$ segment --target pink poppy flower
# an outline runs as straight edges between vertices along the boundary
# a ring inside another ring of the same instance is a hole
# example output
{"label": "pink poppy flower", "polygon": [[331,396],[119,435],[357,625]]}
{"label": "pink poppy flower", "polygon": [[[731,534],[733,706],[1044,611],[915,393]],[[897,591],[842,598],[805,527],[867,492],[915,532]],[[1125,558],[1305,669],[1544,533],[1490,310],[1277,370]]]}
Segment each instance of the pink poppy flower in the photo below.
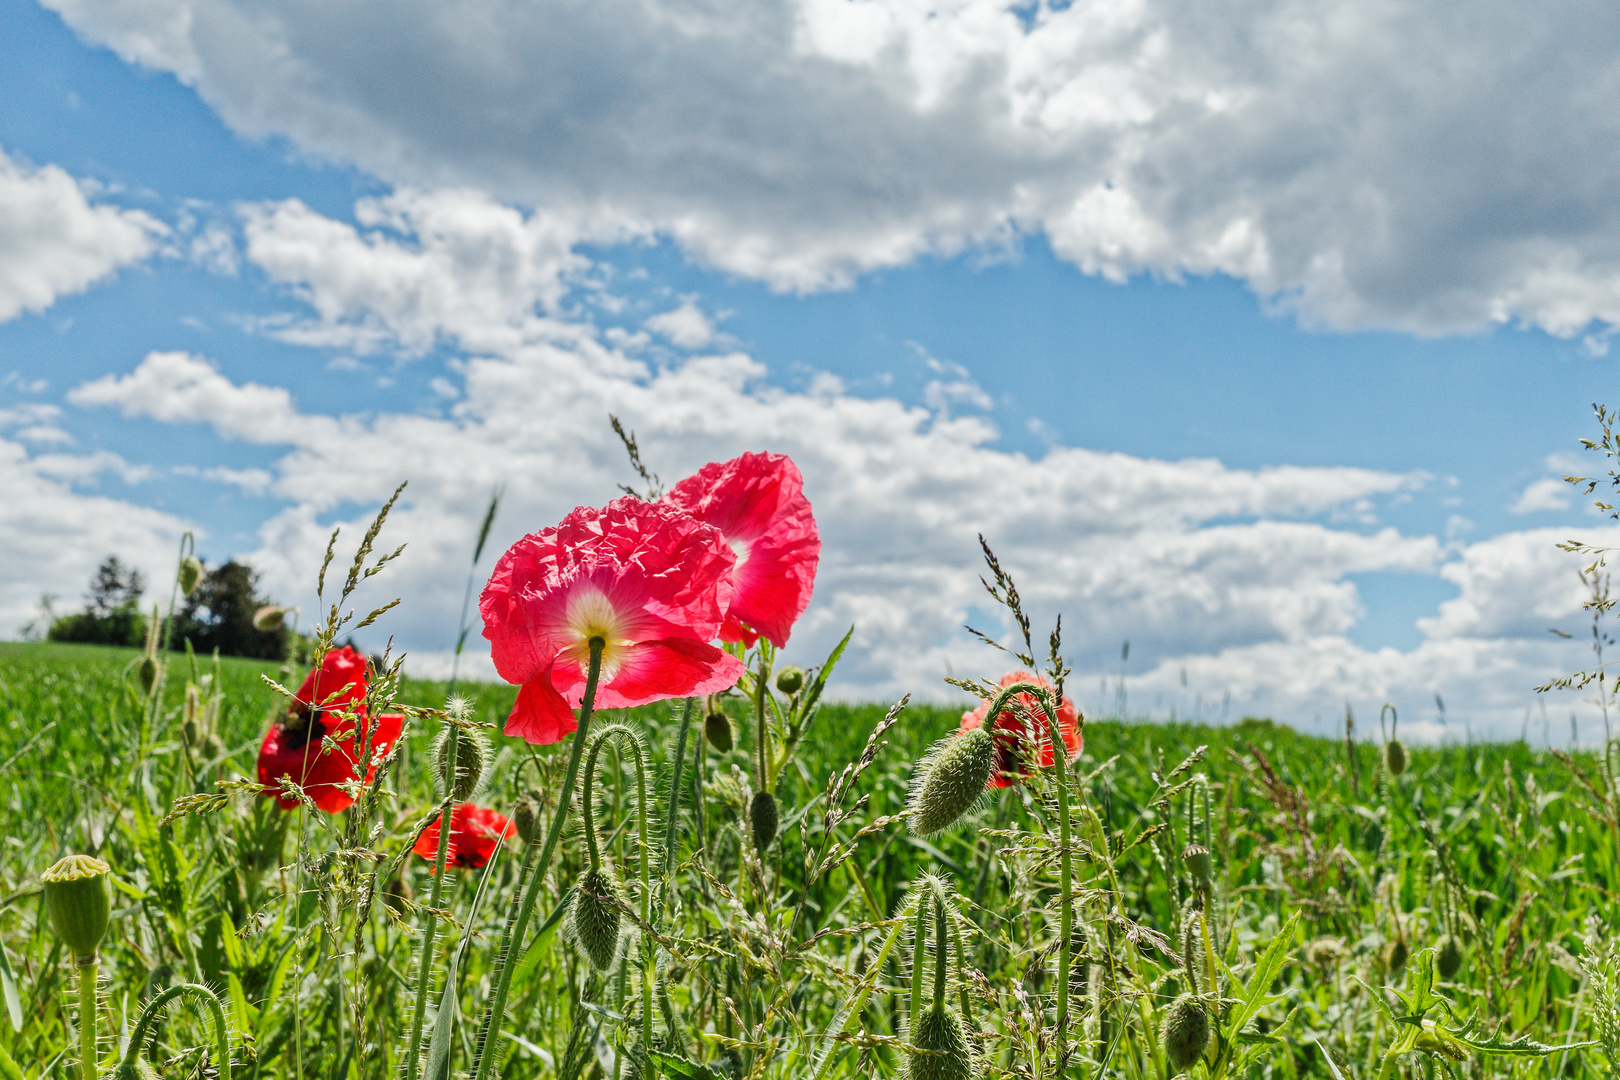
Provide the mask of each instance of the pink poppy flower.
{"label": "pink poppy flower", "polygon": [[[992,786],[1005,787],[1028,778],[1033,757],[1029,740],[1034,737],[1039,748],[1039,761],[1042,766],[1050,766],[1054,760],[1048,721],[1038,700],[1027,691],[1016,694],[996,719],[993,732],[997,758],[989,781]],[[1058,726],[1067,750],[1067,758],[1072,761],[1083,750],[1083,737],[1079,712],[1073,700],[1065,695],[1059,703],[1057,711]],[[1003,675],[998,685],[1004,688],[1017,683],[1033,683],[1051,691],[1051,684],[1042,677],[1020,670]],[[962,714],[961,731],[982,727],[992,703],[983,700],[976,709]],[[1026,726],[1026,716],[1033,727],[1033,733]]]}
{"label": "pink poppy flower", "polygon": [[[452,808],[446,865],[470,868],[483,868],[502,840],[513,833],[514,827],[508,818],[496,811],[469,803],[463,803]],[[440,821],[436,817],[418,839],[413,848],[414,853],[431,863],[436,860],[440,833]]]}
{"label": "pink poppy flower", "polygon": [[718,531],[670,506],[621,497],[604,508],[577,508],[558,525],[522,538],[502,556],[479,600],[496,670],[504,680],[522,685],[504,730],[534,743],[554,743],[577,728],[573,710],[583,700],[591,637],[605,639],[596,708],[627,708],[667,698],[714,693],[732,686],[743,671],[740,661],[710,644],[721,625],[732,590],[732,571],[736,558]]}
{"label": "pink poppy flower", "polygon": [[718,529],[737,556],[734,593],[719,637],[751,646],[762,635],[779,648],[786,645],[792,626],[810,602],[821,545],[810,504],[802,492],[802,475],[786,455],[749,452],[724,463],[712,463],[676,485],[664,500]]}

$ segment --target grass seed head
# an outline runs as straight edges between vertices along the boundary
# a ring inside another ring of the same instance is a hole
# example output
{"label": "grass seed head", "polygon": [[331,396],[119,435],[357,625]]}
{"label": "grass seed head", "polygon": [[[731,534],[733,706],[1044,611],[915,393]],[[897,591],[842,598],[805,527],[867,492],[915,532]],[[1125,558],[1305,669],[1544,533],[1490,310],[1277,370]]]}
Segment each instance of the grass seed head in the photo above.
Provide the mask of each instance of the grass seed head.
{"label": "grass seed head", "polygon": [[919,1016],[911,1035],[913,1045],[926,1053],[913,1053],[910,1059],[909,1080],[969,1080],[973,1075],[973,1062],[971,1048],[960,1016],[949,1007],[934,1007]]}
{"label": "grass seed head", "polygon": [[1165,1016],[1162,1032],[1162,1041],[1171,1073],[1178,1074],[1186,1071],[1199,1060],[1209,1040],[1210,1028],[1208,1013],[1204,1005],[1194,995],[1184,993],[1174,1001]]}
{"label": "grass seed head", "polygon": [[728,717],[719,711],[707,713],[704,726],[705,736],[713,748],[722,753],[729,752],[735,743],[731,723]]}
{"label": "grass seed head", "polygon": [[908,811],[912,831],[921,836],[931,836],[952,826],[976,804],[983,795],[995,760],[995,747],[991,734],[982,727],[969,729],[938,744],[919,764]]}
{"label": "grass seed head", "polygon": [[570,919],[576,941],[587,960],[599,971],[606,972],[612,967],[617,949],[622,914],[617,903],[624,901],[624,894],[611,867],[605,863],[599,867],[586,870],[576,885],[570,909]]}
{"label": "grass seed head", "polygon": [[90,856],[69,854],[40,875],[46,907],[53,927],[77,959],[94,958],[108,928],[111,906],[106,879],[110,872],[109,864]]}
{"label": "grass seed head", "polygon": [[753,837],[758,851],[762,854],[768,849],[776,836],[779,824],[779,811],[774,795],[765,791],[756,791],[753,796],[750,806],[750,818]]}

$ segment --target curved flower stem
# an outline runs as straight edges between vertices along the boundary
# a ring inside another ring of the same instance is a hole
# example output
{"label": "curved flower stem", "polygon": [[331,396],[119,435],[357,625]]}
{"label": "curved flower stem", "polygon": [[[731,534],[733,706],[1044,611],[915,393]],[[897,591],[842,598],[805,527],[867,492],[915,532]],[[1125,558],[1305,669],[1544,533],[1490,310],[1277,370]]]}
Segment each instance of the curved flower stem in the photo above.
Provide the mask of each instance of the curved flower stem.
{"label": "curved flower stem", "polygon": [[[576,730],[563,783],[559,793],[558,808],[554,815],[532,877],[522,897],[511,939],[514,949],[520,946],[567,816],[582,758],[601,669],[605,638],[592,636],[588,641],[589,655],[587,678]],[[487,1080],[495,1056],[494,1037],[503,1018],[514,965],[509,962],[501,966],[485,1013],[478,1040],[479,1053],[472,1072],[473,1080]]]}
{"label": "curved flower stem", "polygon": [[943,896],[935,893],[935,942],[936,964],[933,991],[933,1007],[937,1012],[944,1009],[948,975],[948,951],[946,937],[946,911]]}
{"label": "curved flower stem", "polygon": [[674,866],[677,837],[677,822],[681,791],[681,784],[684,760],[692,720],[695,710],[695,698],[686,698],[683,708],[676,749],[673,759],[673,772],[670,789],[670,802],[666,830],[663,874],[666,893]]}
{"label": "curved flower stem", "polygon": [[1052,695],[1043,693],[1040,698],[1049,728],[1057,781],[1060,834],[1060,936],[1058,951],[1058,995],[1056,1021],[1056,1049],[1059,1074],[1066,1070],[1070,967],[1070,941],[1073,930],[1071,819],[1069,803],[1069,774],[1067,750],[1056,715],[1056,704]]}
{"label": "curved flower stem", "polygon": [[758,654],[759,662],[755,691],[756,729],[756,750],[758,761],[757,789],[767,793],[771,793],[771,783],[769,757],[769,729],[766,710],[766,698],[769,692],[768,683],[771,671],[770,660],[763,640]]}
{"label": "curved flower stem", "polygon": [[231,1080],[229,1031],[223,1007],[216,994],[204,985],[192,983],[182,983],[166,988],[149,1002],[137,1021],[122,1063],[125,1068],[132,1069],[147,1041],[151,1027],[168,1003],[178,997],[199,998],[207,1008],[214,1025],[217,1059],[216,1070],[221,1080]]}
{"label": "curved flower stem", "polygon": [[[417,980],[415,1005],[406,1062],[406,1080],[416,1080],[420,1062],[421,1044],[432,958],[437,926],[437,912],[440,908],[444,866],[447,860],[449,835],[453,809],[451,796],[447,793],[440,813],[438,845],[432,873],[432,884],[423,935],[421,958]],[[459,728],[451,724],[449,735],[449,776],[455,777],[459,742]]]}
{"label": "curved flower stem", "polygon": [[96,1046],[98,1016],[96,998],[96,991],[100,956],[93,954],[78,959],[80,1050],[80,1073],[82,1080],[96,1080],[97,1075]]}

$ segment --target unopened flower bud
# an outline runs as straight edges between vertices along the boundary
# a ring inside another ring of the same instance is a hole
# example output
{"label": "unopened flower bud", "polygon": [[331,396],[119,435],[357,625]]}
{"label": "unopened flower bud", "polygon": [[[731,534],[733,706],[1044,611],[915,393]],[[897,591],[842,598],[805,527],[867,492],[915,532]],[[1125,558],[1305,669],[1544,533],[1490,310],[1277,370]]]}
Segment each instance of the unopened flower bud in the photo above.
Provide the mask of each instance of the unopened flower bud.
{"label": "unopened flower bud", "polygon": [[1213,860],[1210,851],[1204,846],[1197,844],[1189,844],[1183,851],[1182,858],[1189,875],[1201,888],[1208,888],[1212,882],[1213,872]]}
{"label": "unopened flower bud", "polygon": [[756,791],[753,796],[750,806],[750,818],[753,837],[758,851],[763,855],[775,838],[779,823],[779,811],[774,795],[765,791]]}
{"label": "unopened flower bud", "polygon": [[483,782],[488,756],[488,748],[481,733],[472,729],[461,729],[455,743],[454,778],[450,774],[451,727],[447,724],[441,731],[435,746],[436,769],[442,789],[457,803],[470,801]]}
{"label": "unopened flower bud", "polygon": [[150,654],[145,654],[140,660],[136,668],[136,675],[143,693],[150,693],[155,685],[158,671],[157,659]]}
{"label": "unopened flower bud", "polygon": [[182,734],[187,747],[198,748],[205,735],[202,726],[202,705],[200,691],[194,683],[187,682],[182,711]]}
{"label": "unopened flower bud", "polygon": [[969,729],[936,745],[919,764],[908,808],[911,831],[921,836],[931,836],[952,826],[978,802],[985,790],[995,758],[995,747],[991,735],[981,727]]}
{"label": "unopened flower bud", "polygon": [[576,941],[587,960],[600,971],[607,972],[612,966],[616,953],[622,915],[618,903],[623,900],[623,892],[610,866],[605,864],[601,867],[589,869],[583,874],[574,890],[569,916]]}
{"label": "unopened flower bud", "polygon": [[1462,964],[1464,957],[1461,943],[1455,935],[1448,933],[1441,937],[1436,946],[1436,970],[1442,979],[1449,981],[1456,975]]}
{"label": "unopened flower bud", "polygon": [[781,670],[776,676],[776,688],[785,695],[791,696],[798,693],[805,683],[805,672],[801,667],[791,666]]}
{"label": "unopened flower bud", "polygon": [[1173,1002],[1165,1017],[1161,1039],[1172,1075],[1187,1071],[1200,1059],[1209,1039],[1209,1018],[1205,1006],[1192,994],[1184,993]]}
{"label": "unopened flower bud", "polygon": [[267,632],[281,629],[289,609],[283,606],[275,605],[265,605],[256,610],[252,619],[255,629]]}
{"label": "unopened flower bud", "polygon": [[1385,966],[1390,974],[1395,975],[1403,972],[1409,957],[1409,948],[1404,940],[1398,937],[1388,942],[1384,948],[1382,958]]}
{"label": "unopened flower bud", "polygon": [[187,556],[180,564],[177,575],[177,583],[182,595],[189,597],[195,592],[203,576],[203,567],[200,561],[194,556]]}
{"label": "unopened flower bud", "polygon": [[413,890],[402,873],[396,873],[386,884],[383,891],[383,902],[396,916],[403,917],[409,911],[413,897]]}
{"label": "unopened flower bud", "polygon": [[68,855],[40,874],[46,907],[53,927],[77,960],[94,957],[108,929],[110,909],[106,878],[110,871],[108,864],[94,857],[83,855]]}
{"label": "unopened flower bud", "polygon": [[519,800],[513,811],[512,820],[520,838],[525,845],[532,845],[539,840],[538,827],[542,806],[537,793],[530,791]]}
{"label": "unopened flower bud", "polygon": [[1391,776],[1400,776],[1405,772],[1408,764],[1408,756],[1407,749],[1399,739],[1392,739],[1384,747],[1384,765]]}
{"label": "unopened flower bud", "polygon": [[733,730],[729,718],[721,712],[712,712],[706,715],[704,729],[705,735],[711,745],[719,752],[729,752],[734,744]]}
{"label": "unopened flower bud", "polygon": [[910,1064],[910,1080],[968,1080],[973,1074],[972,1052],[961,1018],[954,1010],[942,1006],[932,1008],[918,1017],[910,1036],[912,1044],[925,1053],[912,1053]]}

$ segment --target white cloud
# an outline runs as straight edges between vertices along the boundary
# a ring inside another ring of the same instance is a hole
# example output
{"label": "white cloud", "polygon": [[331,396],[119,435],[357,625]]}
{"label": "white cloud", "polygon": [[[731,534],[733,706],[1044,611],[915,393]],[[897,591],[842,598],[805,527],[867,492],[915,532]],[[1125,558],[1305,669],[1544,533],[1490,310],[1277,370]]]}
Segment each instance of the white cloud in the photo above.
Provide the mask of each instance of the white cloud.
{"label": "white cloud", "polygon": [[698,349],[707,345],[714,339],[714,325],[710,318],[692,300],[686,300],[679,307],[656,315],[646,320],[646,327],[683,349]]}
{"label": "white cloud", "polygon": [[[278,133],[317,154],[356,163],[395,184],[474,187],[572,221],[622,221],[663,232],[715,266],[795,290],[840,286],[861,272],[1039,231],[1073,263],[1107,277],[1228,273],[1311,322],[1440,332],[1518,319],[1565,336],[1620,319],[1620,220],[1610,195],[1620,180],[1620,142],[1613,137],[1613,61],[1620,17],[1573,2],[1468,8],[1402,2],[1206,5],[1182,0],[1081,0],[1016,7],[999,0],[785,0],[721,9],[684,0],[606,0],[592,4],[406,0],[386,7],[349,0],[45,0],[83,35],[190,83],[236,129],[254,137]],[[364,331],[342,309],[322,312],[318,327]]]}
{"label": "white cloud", "polygon": [[62,296],[78,293],[122,267],[143,260],[153,252],[166,227],[145,213],[91,202],[82,186],[63,170],[51,165],[33,168],[19,164],[0,150],[0,322],[24,312],[41,312]]}
{"label": "white cloud", "polygon": [[251,383],[240,387],[232,383],[206,359],[182,352],[152,352],[128,376],[107,375],[74,388],[68,395],[69,402],[83,406],[118,406],[125,416],[144,416],[166,422],[207,422],[222,436],[262,444],[289,444],[327,432],[328,426],[315,421],[298,414],[288,390]]}
{"label": "white cloud", "polygon": [[1510,509],[1511,514],[1519,515],[1542,512],[1567,510],[1570,506],[1570,485],[1561,478],[1549,477],[1531,482],[1521,493]]}

